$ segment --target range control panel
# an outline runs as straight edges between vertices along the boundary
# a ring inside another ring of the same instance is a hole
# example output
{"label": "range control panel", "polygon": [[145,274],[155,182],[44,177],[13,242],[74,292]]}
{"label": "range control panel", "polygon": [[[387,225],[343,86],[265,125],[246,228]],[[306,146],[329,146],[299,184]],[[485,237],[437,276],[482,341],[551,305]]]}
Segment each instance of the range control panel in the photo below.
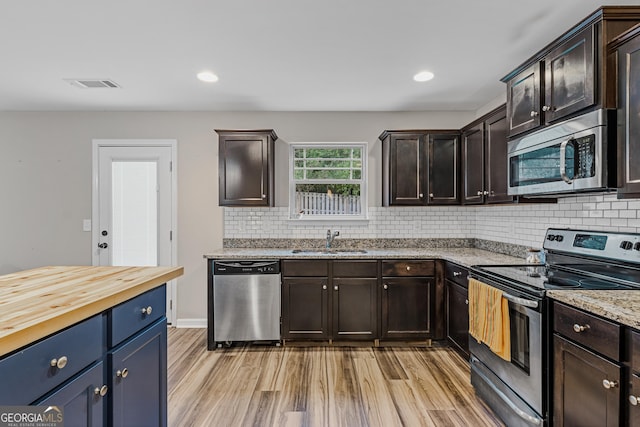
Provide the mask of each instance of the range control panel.
{"label": "range control panel", "polygon": [[585,255],[630,262],[640,263],[640,234],[604,232],[585,230],[557,229],[551,228],[547,230],[543,246],[545,250]]}

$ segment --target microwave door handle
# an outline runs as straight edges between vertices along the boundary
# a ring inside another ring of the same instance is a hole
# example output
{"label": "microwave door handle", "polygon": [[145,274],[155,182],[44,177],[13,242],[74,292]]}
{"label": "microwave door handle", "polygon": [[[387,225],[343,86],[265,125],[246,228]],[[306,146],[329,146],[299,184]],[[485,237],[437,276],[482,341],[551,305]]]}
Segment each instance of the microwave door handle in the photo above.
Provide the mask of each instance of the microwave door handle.
{"label": "microwave door handle", "polygon": [[560,166],[559,164],[561,178],[568,184],[572,184],[572,179],[569,178],[566,174],[566,148],[567,144],[572,140],[570,139],[563,141],[560,146]]}
{"label": "microwave door handle", "polygon": [[538,307],[538,302],[518,297],[516,297],[506,293],[503,293],[503,297],[509,301],[514,303],[515,304],[535,309]]}

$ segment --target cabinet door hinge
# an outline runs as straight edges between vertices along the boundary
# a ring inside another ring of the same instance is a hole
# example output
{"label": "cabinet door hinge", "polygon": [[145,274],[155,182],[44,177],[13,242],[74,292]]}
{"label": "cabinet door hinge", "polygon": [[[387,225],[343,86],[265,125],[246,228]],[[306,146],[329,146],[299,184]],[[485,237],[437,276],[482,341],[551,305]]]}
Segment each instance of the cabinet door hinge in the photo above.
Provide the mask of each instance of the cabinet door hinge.
{"label": "cabinet door hinge", "polygon": [[171,311],[173,308],[173,301],[171,300],[169,300],[169,307]]}
{"label": "cabinet door hinge", "polygon": [[172,241],[172,230],[170,230],[169,235],[169,240]]}
{"label": "cabinet door hinge", "polygon": [[169,172],[172,172],[172,166],[173,162],[171,160],[169,163]]}

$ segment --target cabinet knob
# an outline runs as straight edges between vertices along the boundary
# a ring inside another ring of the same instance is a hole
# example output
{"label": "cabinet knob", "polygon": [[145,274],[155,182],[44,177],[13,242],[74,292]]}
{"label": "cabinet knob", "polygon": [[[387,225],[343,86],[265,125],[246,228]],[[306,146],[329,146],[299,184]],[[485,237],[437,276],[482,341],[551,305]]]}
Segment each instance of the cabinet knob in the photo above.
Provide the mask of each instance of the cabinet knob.
{"label": "cabinet knob", "polygon": [[383,289],[387,290],[388,288],[388,284],[384,284],[383,287]]}
{"label": "cabinet knob", "polygon": [[406,270],[409,271],[411,270],[411,267],[410,266],[406,266]]}
{"label": "cabinet knob", "polygon": [[615,388],[618,386],[618,382],[614,381],[615,380],[609,381],[611,380],[604,379],[602,382],[603,387],[606,389],[610,389]]}
{"label": "cabinet knob", "polygon": [[338,291],[339,289],[338,285],[335,285],[334,288],[335,291]]}
{"label": "cabinet knob", "polygon": [[551,111],[552,109],[552,107],[550,106],[545,105],[542,107],[542,111],[547,112],[547,111]]}
{"label": "cabinet knob", "polygon": [[99,396],[103,397],[107,394],[108,390],[108,386],[106,385],[104,385],[100,387],[96,387],[94,390],[94,394],[97,396]]}
{"label": "cabinet knob", "polygon": [[458,277],[462,275],[462,272],[456,271],[454,271],[453,274],[454,277]]}
{"label": "cabinet knob", "polygon": [[634,406],[637,406],[640,399],[639,397],[632,395],[630,395],[629,398],[629,403]]}
{"label": "cabinet knob", "polygon": [[68,358],[66,356],[62,356],[59,358],[55,358],[50,361],[50,366],[53,367],[57,367],[58,369],[62,369],[66,366],[68,362]]}
{"label": "cabinet knob", "polygon": [[262,194],[261,198],[262,196],[262,199],[266,199],[266,194]]}
{"label": "cabinet knob", "polygon": [[576,333],[580,333],[586,330],[590,329],[590,327],[587,323],[587,325],[583,325],[575,324],[573,325],[573,329]]}
{"label": "cabinet knob", "polygon": [[434,193],[430,193],[429,196],[430,198],[434,198]]}
{"label": "cabinet knob", "polygon": [[125,368],[121,370],[119,370],[116,372],[116,376],[118,377],[125,378],[128,376],[128,370],[129,369]]}
{"label": "cabinet knob", "polygon": [[531,118],[539,116],[539,113],[536,111],[531,111],[530,113],[530,117],[533,117]]}
{"label": "cabinet knob", "polygon": [[482,196],[483,194],[483,192],[481,191],[477,191],[477,196]]}
{"label": "cabinet knob", "polygon": [[419,197],[422,198],[423,197],[423,193],[419,193]]}
{"label": "cabinet knob", "polygon": [[142,307],[142,311],[141,309],[142,314],[146,315],[150,315],[152,312],[152,306],[147,306],[149,307],[143,308]]}
{"label": "cabinet knob", "polygon": [[467,299],[465,299],[465,304],[468,305],[469,305],[469,300]]}
{"label": "cabinet knob", "polygon": [[327,285],[326,284],[322,286],[322,289],[325,290],[327,289]]}
{"label": "cabinet knob", "polygon": [[483,195],[489,195],[489,191],[485,190],[483,191]]}
{"label": "cabinet knob", "polygon": [[106,249],[108,247],[108,243],[104,242],[99,244],[98,243],[98,247],[102,249]]}

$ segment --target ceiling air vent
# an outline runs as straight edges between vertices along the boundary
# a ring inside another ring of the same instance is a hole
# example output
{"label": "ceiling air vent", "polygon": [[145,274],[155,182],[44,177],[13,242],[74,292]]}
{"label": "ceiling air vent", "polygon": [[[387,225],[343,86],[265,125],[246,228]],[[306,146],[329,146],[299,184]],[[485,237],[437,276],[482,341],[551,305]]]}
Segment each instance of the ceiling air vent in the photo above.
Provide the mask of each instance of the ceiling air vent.
{"label": "ceiling air vent", "polygon": [[108,79],[63,79],[70,84],[77,87],[85,89],[102,88],[120,88],[120,86],[112,80]]}

